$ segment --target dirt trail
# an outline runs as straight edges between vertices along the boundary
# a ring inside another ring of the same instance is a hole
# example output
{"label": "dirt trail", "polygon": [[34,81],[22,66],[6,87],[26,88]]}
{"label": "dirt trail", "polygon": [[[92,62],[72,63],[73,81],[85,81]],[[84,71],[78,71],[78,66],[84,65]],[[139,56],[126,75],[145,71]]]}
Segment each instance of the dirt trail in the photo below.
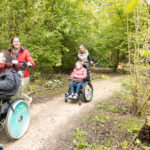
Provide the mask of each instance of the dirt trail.
{"label": "dirt trail", "polygon": [[[61,140],[58,146],[57,144],[58,138],[60,139],[59,135],[66,135],[68,130],[68,128],[73,128],[75,121],[78,121],[78,118],[80,118],[81,114],[88,113],[98,102],[102,100],[107,99],[112,96],[115,91],[119,90],[120,86],[120,78],[121,77],[117,76],[106,80],[107,79],[96,80],[92,82],[92,83],[94,90],[94,96],[92,102],[88,103],[84,103],[80,106],[76,103],[70,103],[72,102],[65,103],[64,100],[64,95],[60,95],[55,98],[52,99],[43,104],[35,104],[31,105],[31,121],[29,129],[25,136],[19,140],[15,141],[10,141],[6,136],[4,132],[0,133],[0,143],[4,144],[4,146],[5,150],[42,150],[40,149],[47,150],[58,150],[62,149],[61,146]],[[64,147],[63,144],[62,147]]]}

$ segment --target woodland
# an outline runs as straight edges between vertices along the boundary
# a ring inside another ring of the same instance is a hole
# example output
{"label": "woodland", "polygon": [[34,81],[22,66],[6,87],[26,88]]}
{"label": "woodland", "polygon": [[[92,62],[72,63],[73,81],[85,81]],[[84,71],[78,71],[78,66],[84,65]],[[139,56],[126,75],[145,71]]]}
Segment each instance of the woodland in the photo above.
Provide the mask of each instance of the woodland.
{"label": "woodland", "polygon": [[[121,149],[128,149],[136,139],[138,144],[140,143],[143,128],[148,131],[144,134],[144,139],[150,140],[150,119],[149,115],[150,101],[150,89],[149,85],[150,81],[149,79],[150,67],[150,0],[0,0],[0,50],[6,50],[11,47],[10,40],[14,35],[19,37],[23,46],[29,50],[35,62],[36,66],[32,71],[33,78],[40,78],[44,74],[49,75],[53,73],[66,73],[71,72],[77,60],[77,54],[79,50],[79,45],[83,44],[90,53],[94,62],[97,67],[110,67],[114,72],[117,71],[119,64],[128,65],[128,77],[123,81],[122,85],[121,94],[125,95],[121,98],[128,101],[127,109],[131,116],[141,117],[145,119],[144,123],[138,130],[138,132],[131,142],[131,144],[125,142]],[[77,130],[78,134],[82,131]],[[82,147],[86,146],[81,144]]]}

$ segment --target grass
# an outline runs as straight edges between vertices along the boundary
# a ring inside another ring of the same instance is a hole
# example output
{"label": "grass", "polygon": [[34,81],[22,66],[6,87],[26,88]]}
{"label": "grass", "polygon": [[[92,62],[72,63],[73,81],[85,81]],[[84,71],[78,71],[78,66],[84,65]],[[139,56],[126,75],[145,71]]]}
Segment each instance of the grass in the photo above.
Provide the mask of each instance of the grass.
{"label": "grass", "polygon": [[[25,93],[29,93],[31,92],[30,96],[34,97],[32,98],[34,99],[33,101],[34,103],[34,100],[37,102],[37,99],[43,98],[49,96],[53,96],[58,95],[64,93],[66,92],[64,91],[67,91],[69,83],[69,81],[67,79],[68,75],[65,75],[61,74],[63,75],[57,74],[59,75],[54,75],[55,78],[51,78],[50,80],[47,80],[47,78],[43,78],[41,81],[41,79],[37,79],[32,82],[29,83],[25,89]],[[33,92],[34,91],[36,92]]]}
{"label": "grass", "polygon": [[101,74],[103,75],[96,75],[94,78],[93,76],[91,80],[100,79],[112,79],[107,75]]}
{"label": "grass", "polygon": [[137,133],[140,129],[143,122],[140,120],[140,118],[135,117],[131,116],[129,117],[128,115],[126,119],[124,116],[124,120],[121,120],[117,126],[119,126],[117,127],[123,129],[121,130],[126,130],[126,132],[131,133]]}
{"label": "grass", "polygon": [[[104,145],[94,145],[96,144],[89,145],[86,140],[88,134],[87,132],[80,129],[81,128],[76,128],[76,132],[75,130],[73,137],[74,137],[73,143],[75,146],[74,150],[109,150],[108,148],[103,146]],[[110,145],[111,143],[111,141],[107,141],[107,145]]]}
{"label": "grass", "polygon": [[[52,78],[48,80],[48,77],[44,77],[41,79],[42,78],[37,79],[32,82],[29,83],[25,89],[25,93],[33,93],[29,95],[33,97],[33,101],[34,103],[34,99],[37,103],[37,99],[42,98],[49,96],[53,96],[61,94],[66,92],[69,86],[70,81],[68,81],[68,75],[60,74],[55,74],[57,75],[53,75],[53,77],[50,77]],[[90,80],[103,79],[109,79],[109,76],[107,75],[97,75],[91,78],[93,79]],[[48,90],[42,90],[43,89],[47,89],[45,88],[52,88]],[[41,90],[42,91],[38,91],[37,90],[37,89],[41,89]],[[32,92],[35,91],[36,91],[38,92]]]}
{"label": "grass", "polygon": [[117,113],[118,112],[117,108],[116,108],[113,106],[109,106],[108,103],[109,102],[105,103],[102,103],[98,105],[99,110],[100,109],[104,109],[108,111],[113,113]]}
{"label": "grass", "polygon": [[[74,133],[75,136],[72,137],[73,145],[72,149],[77,150],[125,150],[128,146],[134,137],[140,129],[142,124],[143,124],[144,119],[136,117],[131,116],[128,112],[127,106],[127,101],[123,101],[117,98],[112,97],[111,100],[106,100],[100,103],[97,107],[95,111],[89,116],[88,115],[86,120],[84,116],[84,123],[81,123],[80,128],[76,128],[79,130],[75,130]],[[137,147],[132,144],[131,147]]]}
{"label": "grass", "polygon": [[97,114],[93,116],[93,121],[95,121],[99,123],[105,124],[108,118],[106,115],[107,114]]}

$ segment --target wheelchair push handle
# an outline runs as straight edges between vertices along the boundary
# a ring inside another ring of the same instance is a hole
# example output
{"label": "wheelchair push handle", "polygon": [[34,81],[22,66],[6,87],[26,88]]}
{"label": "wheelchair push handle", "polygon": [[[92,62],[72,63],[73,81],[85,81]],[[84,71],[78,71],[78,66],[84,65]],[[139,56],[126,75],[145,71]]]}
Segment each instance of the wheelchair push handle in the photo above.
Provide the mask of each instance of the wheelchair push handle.
{"label": "wheelchair push handle", "polygon": [[30,65],[28,65],[28,62],[24,61],[18,61],[19,66],[20,64],[19,70],[22,71],[27,70],[25,69],[31,68],[32,64]]}
{"label": "wheelchair push handle", "polygon": [[29,67],[26,61],[17,61],[17,63],[13,65],[14,69],[18,72],[19,71],[24,71],[29,68]]}
{"label": "wheelchair push handle", "polygon": [[19,65],[20,65],[19,70],[22,71],[23,71],[29,67],[30,66],[28,66],[26,61],[18,61]]}
{"label": "wheelchair push handle", "polygon": [[94,65],[92,64],[95,62],[91,61],[85,61],[83,65],[86,64],[90,65],[89,66],[89,67]]}

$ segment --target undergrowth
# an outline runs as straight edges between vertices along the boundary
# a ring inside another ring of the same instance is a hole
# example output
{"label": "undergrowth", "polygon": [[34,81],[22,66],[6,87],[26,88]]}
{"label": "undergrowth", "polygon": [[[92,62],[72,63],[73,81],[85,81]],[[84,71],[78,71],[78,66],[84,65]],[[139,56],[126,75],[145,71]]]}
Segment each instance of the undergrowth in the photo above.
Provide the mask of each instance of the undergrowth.
{"label": "undergrowth", "polygon": [[102,102],[98,104],[96,110],[81,123],[80,127],[75,130],[72,138],[73,146],[72,146],[74,150],[124,150],[128,149],[132,149],[133,147],[138,149],[137,146],[132,143],[131,145],[131,142],[136,135],[140,129],[144,121],[144,119],[130,115],[128,111],[128,102],[125,100],[120,99],[115,97],[114,97],[109,100],[102,101]]}

